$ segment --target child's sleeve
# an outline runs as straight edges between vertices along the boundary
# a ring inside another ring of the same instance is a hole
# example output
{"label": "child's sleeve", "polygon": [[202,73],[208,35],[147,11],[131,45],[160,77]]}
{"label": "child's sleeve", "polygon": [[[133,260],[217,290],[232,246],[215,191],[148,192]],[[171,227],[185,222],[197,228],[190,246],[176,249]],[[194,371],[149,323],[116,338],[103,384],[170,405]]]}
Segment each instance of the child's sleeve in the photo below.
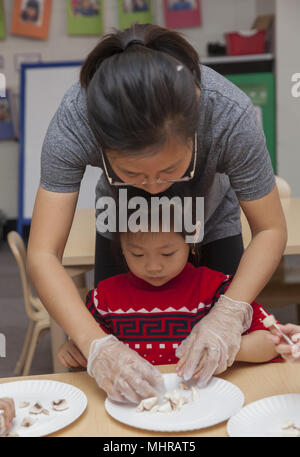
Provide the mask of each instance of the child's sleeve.
{"label": "child's sleeve", "polygon": [[[243,335],[248,334],[258,330],[265,330],[269,331],[269,328],[266,328],[263,324],[262,320],[266,317],[264,314],[261,310],[261,308],[269,315],[271,315],[264,307],[257,303],[258,302],[252,301],[251,305],[253,309],[253,313],[252,322],[250,328]],[[270,361],[270,362],[274,362],[283,361],[284,359],[280,356],[278,354],[278,356],[271,360]],[[279,323],[281,322],[277,321],[275,322]]]}
{"label": "child's sleeve", "polygon": [[[271,315],[264,307],[257,303],[258,302],[252,301],[251,305],[253,309],[253,313],[252,322],[250,327],[245,333],[245,334],[253,332],[257,330],[270,330],[264,326],[262,321],[267,316],[261,311],[261,307],[264,310],[267,315]],[[281,322],[277,321],[275,322],[279,323]]]}
{"label": "child's sleeve", "polygon": [[104,288],[102,287],[100,282],[96,288],[89,291],[86,297],[86,306],[89,311],[97,322],[103,331],[108,334],[112,333],[110,324],[110,320],[107,319],[108,309],[107,301],[106,301]]}

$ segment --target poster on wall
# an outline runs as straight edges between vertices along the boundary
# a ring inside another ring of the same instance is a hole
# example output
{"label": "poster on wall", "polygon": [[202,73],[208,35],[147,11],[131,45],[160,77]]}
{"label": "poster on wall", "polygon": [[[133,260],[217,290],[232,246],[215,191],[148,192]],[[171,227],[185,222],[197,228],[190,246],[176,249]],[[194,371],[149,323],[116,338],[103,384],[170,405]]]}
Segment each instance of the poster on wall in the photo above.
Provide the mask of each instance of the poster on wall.
{"label": "poster on wall", "polygon": [[152,0],[119,0],[119,15],[120,29],[125,29],[130,27],[133,23],[137,23],[141,24],[146,23],[152,23],[153,19]]}
{"label": "poster on wall", "polygon": [[101,35],[103,32],[103,25],[102,2],[101,0],[66,0],[67,4],[67,27],[69,35]]}
{"label": "poster on wall", "polygon": [[164,5],[165,23],[167,28],[181,28],[196,27],[201,25],[202,21],[200,0],[164,0]]}
{"label": "poster on wall", "polygon": [[6,98],[0,98],[0,140],[12,140],[16,139],[18,135],[17,130],[17,126],[16,113],[13,96],[11,89],[6,89]]}
{"label": "poster on wall", "polygon": [[11,27],[11,33],[15,35],[25,36],[31,38],[46,40],[48,36],[51,10],[52,0],[14,0],[13,13]]}
{"label": "poster on wall", "polygon": [[4,8],[3,4],[3,0],[0,0],[0,39],[4,39],[6,37],[5,22]]}

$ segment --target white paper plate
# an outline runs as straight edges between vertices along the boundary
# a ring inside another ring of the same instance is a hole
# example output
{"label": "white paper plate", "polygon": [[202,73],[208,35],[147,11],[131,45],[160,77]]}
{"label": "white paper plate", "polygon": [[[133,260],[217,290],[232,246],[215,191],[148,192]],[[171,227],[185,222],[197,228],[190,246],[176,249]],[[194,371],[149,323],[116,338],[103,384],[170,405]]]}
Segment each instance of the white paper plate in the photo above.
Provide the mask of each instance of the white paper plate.
{"label": "white paper plate", "polygon": [[[213,377],[207,386],[200,389],[199,400],[194,402],[191,401],[183,406],[181,410],[167,413],[136,412],[136,405],[122,404],[115,402],[108,398],[105,401],[105,407],[107,411],[114,419],[131,426],[138,428],[155,431],[169,431],[169,432],[193,430],[208,427],[224,421],[237,412],[244,405],[244,395],[238,387],[231,383],[221,379]],[[180,389],[179,384],[182,380],[174,373],[163,375],[167,392],[176,389]],[[180,390],[184,395],[191,398],[191,390]]]}
{"label": "white paper plate", "polygon": [[288,420],[294,422],[296,426],[300,426],[300,394],[284,394],[275,396],[267,397],[249,404],[240,410],[238,413],[231,417],[227,424],[227,431],[230,437],[280,437],[285,435],[281,429],[281,425]]}
{"label": "white paper plate", "polygon": [[[75,421],[84,411],[87,405],[87,400],[86,396],[81,390],[70,384],[55,381],[45,380],[24,380],[0,384],[0,397],[9,397],[13,398],[15,403],[16,415],[10,432],[15,432],[22,437],[38,437],[47,435],[55,432]],[[50,415],[41,414],[37,415],[29,414],[29,410],[36,401],[40,401],[43,407],[49,411]],[[63,399],[67,401],[69,408],[63,411],[56,411],[52,409],[51,402]],[[20,422],[27,416],[38,419],[37,422],[28,428],[22,427]],[[25,408],[19,408],[19,403],[27,400],[31,404]]]}

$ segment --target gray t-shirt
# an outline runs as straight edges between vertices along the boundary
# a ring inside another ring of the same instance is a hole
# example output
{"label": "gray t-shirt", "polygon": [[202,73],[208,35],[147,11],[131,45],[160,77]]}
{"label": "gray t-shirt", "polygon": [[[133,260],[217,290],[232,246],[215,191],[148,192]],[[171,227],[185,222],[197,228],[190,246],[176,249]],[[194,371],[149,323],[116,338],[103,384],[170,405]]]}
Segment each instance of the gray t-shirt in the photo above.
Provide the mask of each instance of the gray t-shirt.
{"label": "gray t-shirt", "polygon": [[[192,183],[186,183],[185,186],[191,186],[193,196],[204,196],[204,207],[205,219],[203,244],[222,238],[241,233],[239,200],[255,200],[268,194],[274,188],[275,180],[269,154],[267,150],[263,130],[251,101],[242,91],[222,76],[208,67],[201,65],[201,73],[200,118],[197,132],[198,140],[198,153],[195,177]],[[79,190],[86,165],[102,168],[101,157],[97,143],[88,123],[85,93],[79,82],[68,90],[50,124],[43,145],[41,160],[41,186],[47,190],[57,192],[73,192]],[[96,190],[96,198],[110,194],[104,173],[100,177]]]}

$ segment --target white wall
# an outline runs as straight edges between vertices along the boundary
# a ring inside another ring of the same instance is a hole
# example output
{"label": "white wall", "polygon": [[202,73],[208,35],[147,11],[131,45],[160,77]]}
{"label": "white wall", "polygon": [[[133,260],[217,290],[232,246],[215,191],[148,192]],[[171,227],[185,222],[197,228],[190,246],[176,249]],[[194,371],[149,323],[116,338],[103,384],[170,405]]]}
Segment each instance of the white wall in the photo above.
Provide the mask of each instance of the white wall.
{"label": "white wall", "polygon": [[276,0],[276,86],[277,108],[277,154],[278,174],[288,181],[292,189],[292,195],[296,197],[300,197],[300,182],[299,178],[300,170],[300,98],[294,98],[291,93],[292,83],[291,78],[294,73],[300,73],[300,55],[299,51],[300,39],[299,19],[300,17],[300,4],[299,0]]}
{"label": "white wall", "polygon": [[[5,73],[8,85],[18,94],[19,86],[19,75],[14,68],[14,54],[19,53],[30,53],[34,52],[41,53],[43,61],[76,60],[82,60],[95,45],[99,41],[99,37],[69,37],[67,33],[65,0],[53,0],[49,37],[48,41],[41,41],[8,35],[5,41],[0,41],[0,54],[5,60],[5,69],[0,71]],[[202,56],[206,54],[206,45],[208,41],[218,41],[223,40],[223,34],[228,31],[246,29],[250,28],[256,16],[257,0],[202,0],[202,9],[203,25],[200,27],[180,30],[191,42]],[[17,218],[18,208],[18,144],[14,142],[0,142],[0,207],[10,219]],[[117,0],[103,0],[104,22],[104,32],[111,31],[112,27],[118,28],[118,15]],[[164,26],[163,5],[162,0],[154,0],[154,23]],[[10,27],[13,0],[4,0],[8,33]],[[259,5],[265,4],[269,6],[270,0],[259,0]]]}

